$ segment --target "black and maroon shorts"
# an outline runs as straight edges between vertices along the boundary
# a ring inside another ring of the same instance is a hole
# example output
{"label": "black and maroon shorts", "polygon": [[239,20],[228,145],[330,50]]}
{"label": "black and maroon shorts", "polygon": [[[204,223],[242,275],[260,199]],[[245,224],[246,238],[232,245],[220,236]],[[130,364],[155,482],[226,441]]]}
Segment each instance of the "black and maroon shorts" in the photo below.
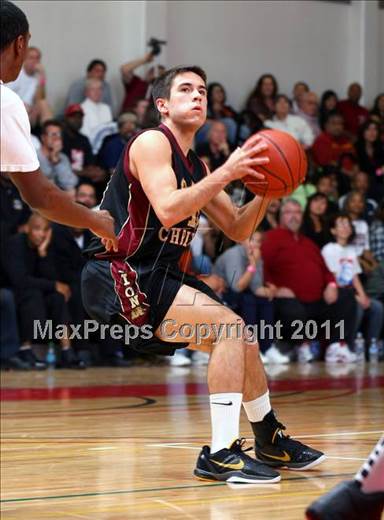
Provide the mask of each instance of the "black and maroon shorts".
{"label": "black and maroon shorts", "polygon": [[[190,275],[180,271],[177,264],[157,264],[149,270],[147,266],[133,266],[126,261],[120,259],[111,261],[92,259],[83,267],[82,278],[82,296],[85,309],[89,315],[100,323],[108,324],[131,325],[140,328],[149,324],[153,334],[161,324],[182,285],[187,285],[204,293],[214,300],[221,304],[223,303],[213,290],[203,282]],[[172,355],[176,349],[186,347],[189,343],[177,343],[161,341],[154,336],[150,338],[144,338],[140,335],[136,338],[130,341],[128,346],[139,352]]]}

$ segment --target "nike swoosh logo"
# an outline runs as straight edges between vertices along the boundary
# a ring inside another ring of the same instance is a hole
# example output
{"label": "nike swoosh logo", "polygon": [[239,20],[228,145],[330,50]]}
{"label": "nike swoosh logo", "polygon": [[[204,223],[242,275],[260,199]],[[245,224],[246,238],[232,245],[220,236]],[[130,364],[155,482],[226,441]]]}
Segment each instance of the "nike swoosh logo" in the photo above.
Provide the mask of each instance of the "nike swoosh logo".
{"label": "nike swoosh logo", "polygon": [[221,405],[228,406],[233,405],[233,401],[232,403],[231,401],[226,403],[224,402],[212,402],[212,404]]}
{"label": "nike swoosh logo", "polygon": [[211,463],[212,462],[219,466],[224,468],[236,470],[240,470],[243,469],[245,464],[244,461],[241,461],[237,463],[231,464],[227,464],[216,461],[213,459],[211,459]]}
{"label": "nike swoosh logo", "polygon": [[269,458],[270,458],[284,462],[290,462],[291,460],[291,458],[289,454],[285,451],[283,451],[284,455],[282,456],[274,456],[260,451],[260,453]]}

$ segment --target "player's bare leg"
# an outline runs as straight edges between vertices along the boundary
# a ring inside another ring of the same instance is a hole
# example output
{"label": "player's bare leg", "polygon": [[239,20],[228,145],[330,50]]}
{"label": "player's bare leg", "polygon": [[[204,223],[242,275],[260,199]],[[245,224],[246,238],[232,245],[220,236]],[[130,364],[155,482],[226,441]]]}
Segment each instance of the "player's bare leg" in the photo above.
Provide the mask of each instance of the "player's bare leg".
{"label": "player's bare leg", "polygon": [[[211,448],[204,446],[198,459],[195,474],[199,478],[232,482],[267,483],[280,481],[280,475],[269,467],[256,461],[244,453],[242,449],[243,442],[239,438],[239,422],[243,394],[246,344],[242,337],[226,333],[228,325],[239,324],[241,330],[242,322],[234,313],[205,295],[187,286],[183,285],[164,319],[164,323],[172,319],[173,330],[168,330],[172,335],[172,342],[185,342],[185,338],[178,331],[183,324],[187,324],[195,330],[202,326],[211,325],[204,339],[205,344],[213,347],[208,369],[208,384],[210,395],[211,422],[212,432]],[[157,336],[166,341],[170,340],[169,334],[164,334],[164,329],[161,325],[156,332]],[[200,343],[201,338],[197,334],[187,339],[192,343]],[[220,326],[225,333],[221,335],[217,332]]]}

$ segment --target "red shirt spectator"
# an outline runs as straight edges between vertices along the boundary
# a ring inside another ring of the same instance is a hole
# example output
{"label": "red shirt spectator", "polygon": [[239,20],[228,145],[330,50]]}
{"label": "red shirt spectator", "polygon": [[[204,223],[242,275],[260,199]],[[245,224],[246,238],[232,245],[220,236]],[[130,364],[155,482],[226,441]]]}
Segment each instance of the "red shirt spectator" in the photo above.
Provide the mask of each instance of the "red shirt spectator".
{"label": "red shirt spectator", "polygon": [[348,89],[348,99],[340,101],[337,106],[337,110],[342,114],[344,121],[346,131],[354,137],[357,136],[359,127],[369,119],[369,111],[358,103],[362,94],[362,87],[357,83],[352,83]]}
{"label": "red shirt spectator", "polygon": [[291,230],[279,228],[268,231],[262,245],[262,253],[265,264],[264,269],[266,281],[274,284],[279,287],[289,287],[300,301],[307,302],[314,302],[322,299],[324,290],[328,283],[335,281],[334,277],[325,264],[318,247],[313,241],[301,234],[296,237]]}
{"label": "red shirt spectator", "polygon": [[[343,119],[341,115],[335,112],[328,115],[325,124],[325,131],[320,134],[316,139],[312,148],[312,154],[314,162],[319,166],[334,165],[338,165],[343,155],[351,156],[355,156],[355,150],[351,141],[344,133]],[[344,161],[341,167],[347,170],[352,169],[354,161],[350,159],[349,161]]]}
{"label": "red shirt spectator", "polygon": [[320,301],[324,296],[324,291],[330,283],[335,282],[334,276],[328,269],[317,245],[298,231],[302,223],[302,211],[300,205],[294,201],[287,201],[284,206],[284,213],[281,217],[281,226],[266,233],[261,249],[264,262],[264,273],[266,282],[272,283],[278,287],[277,297],[280,290],[291,291],[290,297],[294,297],[303,302],[313,302]]}

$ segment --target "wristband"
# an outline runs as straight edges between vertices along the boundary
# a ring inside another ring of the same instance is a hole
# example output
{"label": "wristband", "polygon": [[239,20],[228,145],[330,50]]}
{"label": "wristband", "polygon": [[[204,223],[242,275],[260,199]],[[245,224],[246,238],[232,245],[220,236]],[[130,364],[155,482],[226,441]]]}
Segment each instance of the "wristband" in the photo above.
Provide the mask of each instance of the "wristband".
{"label": "wristband", "polygon": [[246,272],[255,273],[256,271],[256,267],[250,264],[251,265],[248,265],[246,270],[248,271]]}

